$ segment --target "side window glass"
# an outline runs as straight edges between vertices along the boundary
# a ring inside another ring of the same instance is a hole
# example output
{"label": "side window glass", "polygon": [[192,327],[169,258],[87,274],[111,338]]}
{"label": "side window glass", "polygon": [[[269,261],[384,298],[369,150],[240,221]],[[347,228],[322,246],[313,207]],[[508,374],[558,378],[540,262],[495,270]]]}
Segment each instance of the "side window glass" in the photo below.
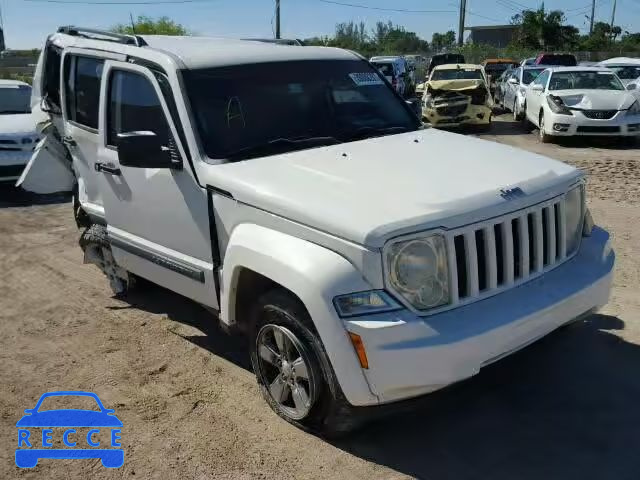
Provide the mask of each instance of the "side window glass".
{"label": "side window glass", "polygon": [[66,108],[68,120],[73,121],[81,125],[95,129],[98,129],[100,85],[104,61],[100,59],[79,56],[75,57],[75,64],[71,56],[67,56],[65,64],[66,92]]}
{"label": "side window glass", "polygon": [[161,144],[170,147],[172,143],[169,127],[159,99],[153,86],[146,77],[133,72],[123,71],[114,71],[110,78],[108,97],[107,144],[113,146],[118,147],[118,135],[134,132],[150,132],[156,135],[160,140]]}

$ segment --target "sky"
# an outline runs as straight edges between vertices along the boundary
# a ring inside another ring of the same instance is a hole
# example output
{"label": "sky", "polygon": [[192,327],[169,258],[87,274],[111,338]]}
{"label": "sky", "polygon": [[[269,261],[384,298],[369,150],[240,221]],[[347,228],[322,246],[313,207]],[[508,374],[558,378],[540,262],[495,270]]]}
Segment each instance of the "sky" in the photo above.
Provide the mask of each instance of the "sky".
{"label": "sky", "polygon": [[[168,0],[66,0],[88,2],[92,5],[49,3],[55,1],[0,0],[7,48],[17,49],[42,47],[47,34],[55,31],[58,26],[72,24],[86,27],[107,28],[115,24],[129,22],[129,15],[168,16],[198,34],[231,37],[273,37],[274,0],[197,0],[192,3],[172,4],[119,4],[105,5],[106,2],[159,2]],[[336,23],[352,20],[365,22],[371,28],[378,21],[392,21],[428,40],[434,32],[457,30],[458,20],[458,0],[335,0],[339,2],[370,7],[366,9],[324,2],[320,0],[281,0],[281,20],[282,36],[286,38],[303,38],[332,34]],[[541,0],[467,0],[467,26],[507,24],[513,14],[524,7],[537,8]],[[635,32],[640,31],[640,0],[596,0],[596,21],[610,21],[613,2],[617,2],[616,23],[625,30]],[[563,9],[569,22],[584,30],[589,28],[586,16],[590,14],[590,0],[546,0],[546,9]],[[422,10],[422,12],[394,12],[374,9],[386,9]]]}

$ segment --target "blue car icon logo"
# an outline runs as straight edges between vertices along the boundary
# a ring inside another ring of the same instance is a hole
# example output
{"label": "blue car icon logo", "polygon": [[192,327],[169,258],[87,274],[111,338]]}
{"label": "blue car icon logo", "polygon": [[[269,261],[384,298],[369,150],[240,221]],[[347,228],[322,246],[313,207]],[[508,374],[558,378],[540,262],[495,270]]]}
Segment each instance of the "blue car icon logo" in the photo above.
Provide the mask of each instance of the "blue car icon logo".
{"label": "blue car icon logo", "polygon": [[[114,410],[105,408],[96,393],[77,391],[56,391],[46,393],[41,396],[34,408],[25,410],[25,415],[15,424],[18,429],[18,447],[15,452],[15,462],[18,467],[25,468],[35,467],[40,459],[48,458],[57,459],[88,459],[99,458],[103,466],[109,468],[120,468],[124,462],[124,452],[120,445],[122,423],[114,414]],[[44,400],[50,397],[89,397],[95,400],[100,410],[70,409],[60,409],[39,411]],[[64,432],[58,440],[62,440],[64,446],[70,448],[53,448],[54,430],[58,433]],[[75,429],[87,430],[86,434]],[[105,442],[105,436],[109,441]]]}

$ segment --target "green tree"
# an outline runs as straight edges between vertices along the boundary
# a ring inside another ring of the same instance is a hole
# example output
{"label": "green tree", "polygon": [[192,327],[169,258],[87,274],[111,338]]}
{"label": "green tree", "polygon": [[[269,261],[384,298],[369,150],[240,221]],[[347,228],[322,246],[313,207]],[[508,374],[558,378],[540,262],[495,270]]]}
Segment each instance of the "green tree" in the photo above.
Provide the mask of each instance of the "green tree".
{"label": "green tree", "polygon": [[156,19],[145,16],[138,16],[133,25],[129,24],[118,24],[112,27],[111,31],[118,33],[125,34],[170,35],[189,35],[190,33],[184,26],[176,22],[165,16]]}
{"label": "green tree", "polygon": [[438,52],[451,49],[455,45],[456,39],[456,33],[452,30],[445,33],[439,33],[437,32],[432,35],[432,39],[431,46],[433,51]]}
{"label": "green tree", "polygon": [[577,44],[579,37],[577,28],[569,25],[565,25],[566,19],[563,12],[559,10],[546,11],[543,3],[540,8],[536,10],[524,10],[520,13],[513,16],[511,20],[513,24],[518,26],[514,41],[515,45],[524,48],[553,50],[554,49],[566,49],[571,48]]}

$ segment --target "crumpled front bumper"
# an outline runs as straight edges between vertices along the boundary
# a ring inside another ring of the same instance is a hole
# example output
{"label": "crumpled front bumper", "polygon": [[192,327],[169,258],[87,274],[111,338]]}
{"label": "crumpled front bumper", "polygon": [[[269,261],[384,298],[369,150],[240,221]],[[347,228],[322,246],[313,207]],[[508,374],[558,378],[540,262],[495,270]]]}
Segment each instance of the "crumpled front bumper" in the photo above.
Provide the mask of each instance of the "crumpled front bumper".
{"label": "crumpled front bumper", "polygon": [[346,321],[346,328],[362,338],[368,357],[369,369],[364,371],[372,391],[383,404],[428,393],[477,374],[482,367],[518,350],[566,324],[606,304],[610,293],[615,256],[610,247],[608,232],[596,227],[590,237],[583,238],[579,253],[553,270],[525,284],[489,298],[432,316],[420,317],[407,310],[356,318]]}
{"label": "crumpled front bumper", "polygon": [[423,106],[422,114],[425,121],[435,127],[453,127],[463,125],[485,125],[490,123],[492,109],[485,105],[478,105],[468,104],[467,108],[462,113],[455,115],[443,115],[437,110],[441,107],[433,108]]}

